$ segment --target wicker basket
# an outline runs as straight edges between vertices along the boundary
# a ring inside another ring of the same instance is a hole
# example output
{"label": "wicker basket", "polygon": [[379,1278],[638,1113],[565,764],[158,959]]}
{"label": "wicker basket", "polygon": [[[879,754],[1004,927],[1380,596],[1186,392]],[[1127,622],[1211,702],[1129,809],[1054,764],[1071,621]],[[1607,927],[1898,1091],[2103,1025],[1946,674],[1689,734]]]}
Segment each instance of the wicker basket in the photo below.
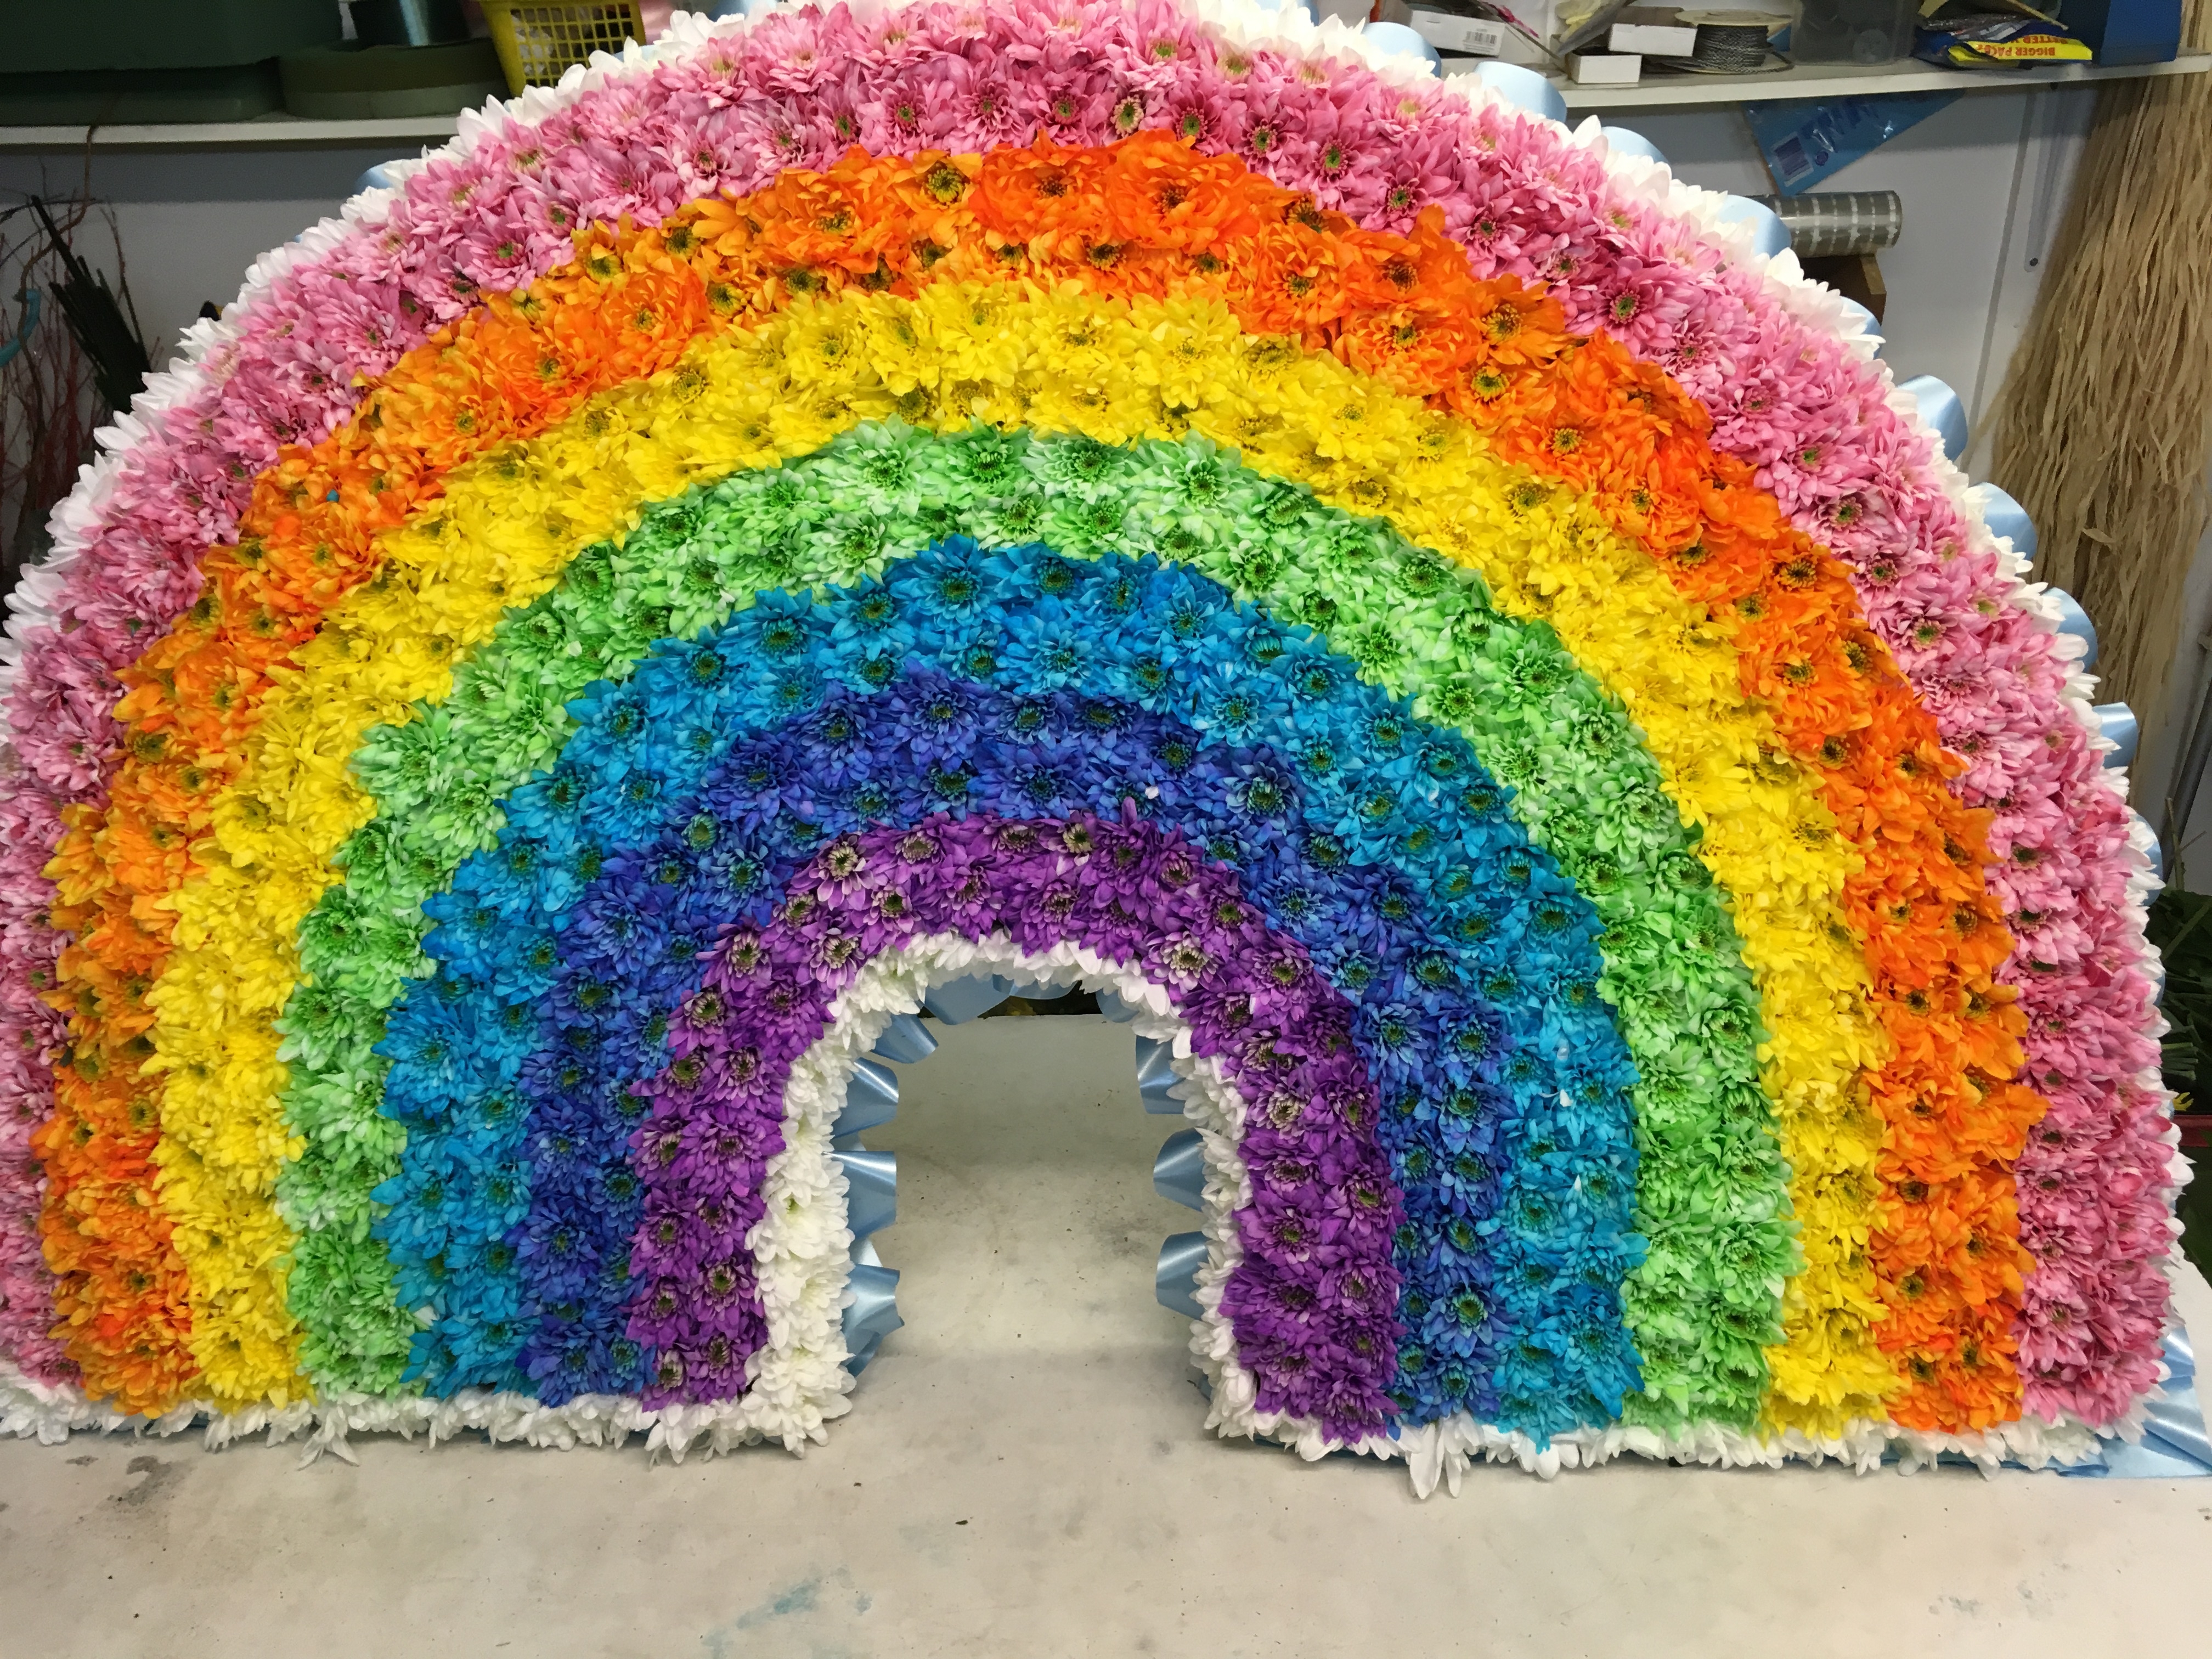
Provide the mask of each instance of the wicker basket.
{"label": "wicker basket", "polygon": [[646,35],[636,0],[481,0],[511,93],[518,95],[528,86],[553,85],[570,66],[586,61],[595,50],[618,53],[627,39],[644,42]]}

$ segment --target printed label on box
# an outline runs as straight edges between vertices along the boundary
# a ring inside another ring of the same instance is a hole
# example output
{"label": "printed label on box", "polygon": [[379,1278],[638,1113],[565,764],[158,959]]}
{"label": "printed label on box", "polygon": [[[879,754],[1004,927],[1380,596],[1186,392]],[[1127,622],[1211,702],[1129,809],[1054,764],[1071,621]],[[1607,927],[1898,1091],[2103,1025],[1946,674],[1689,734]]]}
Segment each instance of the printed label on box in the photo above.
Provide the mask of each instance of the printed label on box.
{"label": "printed label on box", "polygon": [[1483,56],[1497,56],[1502,48],[1505,31],[1503,25],[1488,21],[1430,10],[1413,9],[1409,25],[1424,39],[1440,51],[1449,51]]}

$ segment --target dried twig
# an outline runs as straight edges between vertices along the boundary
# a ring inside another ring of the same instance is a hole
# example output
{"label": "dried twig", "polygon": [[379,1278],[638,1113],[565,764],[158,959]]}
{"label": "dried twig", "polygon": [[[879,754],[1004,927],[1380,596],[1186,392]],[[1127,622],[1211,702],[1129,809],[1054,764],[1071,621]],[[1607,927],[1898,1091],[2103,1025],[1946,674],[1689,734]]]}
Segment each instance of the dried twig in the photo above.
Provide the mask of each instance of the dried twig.
{"label": "dried twig", "polygon": [[[94,432],[108,411],[94,384],[94,366],[63,315],[59,289],[70,272],[56,249],[79,234],[94,211],[87,198],[51,205],[50,223],[40,223],[29,204],[0,213],[0,332],[21,346],[0,369],[0,595],[12,588],[20,569],[44,556],[46,520],[52,507],[73,486],[78,470],[91,454]],[[118,241],[115,299],[123,307],[131,334],[138,333],[121,270]],[[35,291],[43,297],[34,313],[27,296]]]}

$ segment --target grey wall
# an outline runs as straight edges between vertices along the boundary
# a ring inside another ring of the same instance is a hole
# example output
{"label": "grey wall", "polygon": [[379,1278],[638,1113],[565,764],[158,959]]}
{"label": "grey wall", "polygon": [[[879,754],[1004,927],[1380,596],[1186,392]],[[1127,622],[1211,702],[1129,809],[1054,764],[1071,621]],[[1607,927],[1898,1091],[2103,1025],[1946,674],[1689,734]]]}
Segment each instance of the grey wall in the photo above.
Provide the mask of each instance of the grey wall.
{"label": "grey wall", "polygon": [[[1975,405],[1986,381],[1990,392],[2011,341],[2002,322],[2005,270],[2003,254],[2038,108],[2088,106],[2084,91],[1980,93],[1961,100],[1832,179],[1828,189],[1898,189],[1905,198],[1905,239],[1881,260],[1891,293],[1888,356],[1900,374],[1937,373]],[[149,331],[173,336],[207,301],[228,301],[252,258],[336,209],[365,167],[413,146],[370,148],[93,153],[60,151],[0,154],[0,191],[66,192],[82,188],[114,205],[139,313]],[[1752,194],[1771,188],[1744,123],[1735,108],[1714,107],[1675,112],[1627,112],[1601,118],[1644,131],[1667,152],[1681,178],[1708,187]]]}
{"label": "grey wall", "polygon": [[[171,342],[208,300],[222,305],[235,298],[246,268],[259,253],[288,240],[319,218],[335,213],[363,170],[396,153],[385,148],[260,150],[223,149],[170,152],[46,152],[0,154],[0,191],[11,203],[27,191],[63,198],[84,193],[112,204],[131,293],[143,324],[157,345]],[[82,237],[79,251],[112,274],[114,252],[103,228]]]}

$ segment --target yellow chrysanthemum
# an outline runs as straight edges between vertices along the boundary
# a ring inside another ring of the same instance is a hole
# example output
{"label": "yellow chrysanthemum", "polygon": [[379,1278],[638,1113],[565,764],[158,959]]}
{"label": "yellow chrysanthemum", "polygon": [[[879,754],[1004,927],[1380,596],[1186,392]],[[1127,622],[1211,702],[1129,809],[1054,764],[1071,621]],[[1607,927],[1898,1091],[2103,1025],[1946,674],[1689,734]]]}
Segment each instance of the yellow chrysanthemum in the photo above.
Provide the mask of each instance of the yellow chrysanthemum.
{"label": "yellow chrysanthemum", "polygon": [[980,419],[1123,441],[1194,430],[1243,450],[1247,465],[1306,483],[1332,506],[1387,518],[1408,538],[1481,571],[1504,610],[1551,623],[1586,670],[1628,705],[1685,818],[1704,831],[1698,856],[1729,892],[1770,1036],[1760,1058],[1779,1111],[1808,1267],[1789,1289],[1785,1342],[1771,1352],[1774,1423],[1820,1431],[1877,1411],[1891,1374],[1866,1331],[1878,1308],[1865,1254],[1880,1129],[1857,1098],[1856,1073],[1884,1053],[1838,903],[1857,855],[1837,838],[1812,783],[1787,763],[1769,718],[1741,692],[1730,629],[1691,611],[1647,557],[1572,500],[1495,458],[1475,429],[1293,343],[1244,335],[1217,301],[1107,305],[1085,291],[944,283],[913,301],[848,294],[701,343],[671,370],[597,398],[556,430],[455,471],[421,517],[382,538],[383,574],[336,609],[267,703],[246,769],[216,805],[205,873],[176,893],[177,948],[153,994],[155,1066],[167,1073],[162,1200],[192,1279],[194,1353],[219,1404],[287,1398],[301,1391],[283,1278],[289,1239],[267,1200],[290,1143],[278,1106],[284,1073],[271,1024],[297,979],[293,935],[334,876],[329,857],[376,809],[345,769],[367,732],[447,696],[454,662],[489,638],[502,613],[544,592],[581,546],[627,532],[647,503],[738,470],[812,452],[854,423],[892,416],[951,428]]}

